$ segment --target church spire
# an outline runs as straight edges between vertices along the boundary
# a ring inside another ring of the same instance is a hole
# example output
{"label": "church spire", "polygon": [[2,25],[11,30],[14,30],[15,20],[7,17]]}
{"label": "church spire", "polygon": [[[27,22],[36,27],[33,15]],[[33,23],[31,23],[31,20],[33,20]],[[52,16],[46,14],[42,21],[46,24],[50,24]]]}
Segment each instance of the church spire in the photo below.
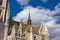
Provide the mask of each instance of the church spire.
{"label": "church spire", "polygon": [[27,21],[27,25],[31,25],[31,21],[30,12],[29,13],[28,20]]}

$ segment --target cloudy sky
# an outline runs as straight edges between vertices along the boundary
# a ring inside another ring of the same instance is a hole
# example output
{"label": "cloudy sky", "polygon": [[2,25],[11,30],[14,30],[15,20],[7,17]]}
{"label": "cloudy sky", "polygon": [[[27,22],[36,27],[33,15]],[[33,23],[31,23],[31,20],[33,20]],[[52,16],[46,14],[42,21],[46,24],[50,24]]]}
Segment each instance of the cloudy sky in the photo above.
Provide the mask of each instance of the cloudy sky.
{"label": "cloudy sky", "polygon": [[27,23],[27,20],[29,12],[30,12],[31,17],[32,21],[32,24],[35,25],[39,25],[40,23],[44,23],[48,25],[48,29],[51,39],[52,40],[59,40],[60,38],[60,0],[10,0],[10,18],[11,18],[15,21],[20,22],[21,19],[23,19],[23,22],[26,23]]}

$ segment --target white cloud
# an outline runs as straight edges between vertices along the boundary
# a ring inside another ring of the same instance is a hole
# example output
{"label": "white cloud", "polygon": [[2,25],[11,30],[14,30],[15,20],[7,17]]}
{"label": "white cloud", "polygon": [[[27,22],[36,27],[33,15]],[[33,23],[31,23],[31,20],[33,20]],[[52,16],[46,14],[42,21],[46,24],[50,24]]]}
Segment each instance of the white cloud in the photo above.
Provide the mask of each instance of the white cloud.
{"label": "white cloud", "polygon": [[55,9],[56,9],[60,8],[60,3],[57,4],[59,5],[56,5]]}
{"label": "white cloud", "polygon": [[29,15],[29,10],[30,8],[30,13],[32,21],[33,26],[34,25],[36,25],[40,24],[40,22],[48,21],[45,23],[48,25],[49,31],[51,38],[51,40],[58,40],[60,36],[58,36],[60,33],[59,29],[60,31],[60,24],[56,24],[56,20],[58,19],[52,16],[58,13],[60,13],[59,11],[60,11],[60,9],[59,9],[60,7],[58,7],[60,5],[58,4],[59,5],[55,7],[55,10],[50,11],[52,10],[48,9],[47,9],[40,7],[41,8],[37,7],[35,8],[31,6],[25,7],[24,10],[18,13],[17,16],[13,17],[13,20],[20,22],[21,19],[23,19],[23,22],[26,23],[27,23],[28,13]]}
{"label": "white cloud", "polygon": [[53,20],[47,23],[47,24],[49,28],[49,32],[50,34],[51,40],[59,40],[60,36],[59,33],[60,35],[60,24],[56,24],[56,20]]}
{"label": "white cloud", "polygon": [[60,40],[60,35],[58,36],[51,40]]}
{"label": "white cloud", "polygon": [[60,4],[59,2],[57,6],[56,4],[55,10],[56,12],[60,12]]}
{"label": "white cloud", "polygon": [[[53,17],[46,15],[49,13],[50,15],[50,11],[48,10],[35,8],[33,7],[28,7],[26,8],[22,11],[18,13],[16,17],[12,18],[15,20],[19,22],[20,22],[20,21],[23,17],[23,19],[26,24],[29,12],[29,8],[30,9],[30,13],[33,25],[35,23],[37,23],[38,24],[42,21],[48,21],[54,19]],[[36,25],[37,24],[35,24],[35,25]]]}
{"label": "white cloud", "polygon": [[56,25],[56,20],[52,20],[46,23],[49,27],[53,27],[51,26],[55,27],[52,25]]}
{"label": "white cloud", "polygon": [[28,4],[30,0],[17,0],[18,4],[20,4],[22,6],[28,5]]}
{"label": "white cloud", "polygon": [[28,17],[29,11],[30,8],[30,12],[32,20],[33,23],[39,20],[42,21],[47,21],[55,19],[55,18],[50,15],[53,15],[59,13],[55,11],[57,10],[50,11],[52,10],[41,8],[42,9],[37,8],[39,7],[35,8],[31,6],[27,6],[29,7],[25,7],[23,11],[19,12],[16,17],[12,18],[15,20],[19,22],[23,17],[24,22],[26,22]]}

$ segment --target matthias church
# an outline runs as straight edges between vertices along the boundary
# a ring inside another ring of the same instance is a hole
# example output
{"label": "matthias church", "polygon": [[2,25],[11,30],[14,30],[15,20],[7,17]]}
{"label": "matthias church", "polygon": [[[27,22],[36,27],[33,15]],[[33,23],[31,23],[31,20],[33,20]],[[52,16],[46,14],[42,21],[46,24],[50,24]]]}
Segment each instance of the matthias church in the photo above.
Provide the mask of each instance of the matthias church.
{"label": "matthias church", "polygon": [[27,24],[24,24],[22,20],[19,22],[17,22],[9,18],[10,13],[9,9],[10,11],[9,6],[9,1],[7,0],[2,0],[4,1],[1,0],[2,4],[1,2],[0,6],[1,4],[0,9],[0,21],[2,21],[5,27],[4,26],[4,30],[3,34],[4,32],[3,39],[0,40],[50,40],[50,37],[48,31],[48,27],[45,23],[44,25],[42,24],[35,26],[32,25],[32,20],[30,14],[30,13],[29,11],[28,15],[29,13],[28,18],[26,21],[27,21]]}

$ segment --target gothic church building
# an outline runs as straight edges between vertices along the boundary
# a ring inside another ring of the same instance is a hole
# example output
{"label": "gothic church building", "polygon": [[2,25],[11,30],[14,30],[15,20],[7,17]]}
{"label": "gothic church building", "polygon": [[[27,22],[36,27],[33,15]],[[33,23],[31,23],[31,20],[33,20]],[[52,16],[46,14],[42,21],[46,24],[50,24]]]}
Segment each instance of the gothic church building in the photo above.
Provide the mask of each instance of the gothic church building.
{"label": "gothic church building", "polygon": [[35,28],[32,24],[32,21],[30,16],[30,12],[27,20],[27,24],[24,24],[22,20],[21,21],[20,23],[14,22],[13,21],[14,24],[11,30],[11,32],[9,32],[7,37],[9,37],[6,39],[11,40],[50,40],[49,36],[48,29],[46,24],[42,25],[43,24],[39,25],[35,26]]}
{"label": "gothic church building", "polygon": [[[0,8],[0,22],[1,20],[4,24],[5,25],[4,34],[3,40],[50,40],[50,39],[47,26],[46,24],[42,25],[43,24],[39,25],[38,25],[34,27],[32,24],[32,19],[31,21],[30,12],[27,20],[27,24],[24,24],[22,20],[20,21],[22,22],[17,23],[19,22],[14,21],[9,19],[9,12],[10,14],[9,9],[9,1],[7,0],[2,0],[2,2]],[[13,26],[11,26],[12,25],[13,23]],[[11,21],[11,24],[10,23]],[[10,24],[10,27],[9,26]]]}

